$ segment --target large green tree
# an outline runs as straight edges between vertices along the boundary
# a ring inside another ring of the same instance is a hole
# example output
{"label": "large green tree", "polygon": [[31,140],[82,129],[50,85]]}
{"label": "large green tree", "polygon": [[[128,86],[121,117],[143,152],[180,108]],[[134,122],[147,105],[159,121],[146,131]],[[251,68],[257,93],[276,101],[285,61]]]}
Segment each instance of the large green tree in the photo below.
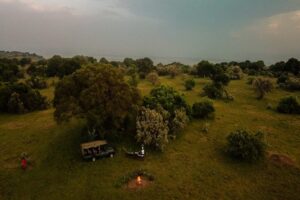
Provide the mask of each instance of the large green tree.
{"label": "large green tree", "polygon": [[143,58],[141,59],[137,59],[136,62],[137,69],[139,73],[141,78],[145,78],[147,74],[154,70],[155,68],[153,64],[153,61],[149,58]]}
{"label": "large green tree", "polygon": [[120,70],[109,65],[101,64],[97,66],[90,66],[76,71],[76,72],[69,76],[64,77],[58,84],[55,91],[54,105],[56,109],[54,115],[57,122],[67,121],[72,118],[82,118],[86,120],[88,128],[94,128],[98,130],[109,130],[121,128],[125,118],[132,109],[138,102],[140,99],[140,95],[137,89],[127,84],[124,79],[123,75]]}

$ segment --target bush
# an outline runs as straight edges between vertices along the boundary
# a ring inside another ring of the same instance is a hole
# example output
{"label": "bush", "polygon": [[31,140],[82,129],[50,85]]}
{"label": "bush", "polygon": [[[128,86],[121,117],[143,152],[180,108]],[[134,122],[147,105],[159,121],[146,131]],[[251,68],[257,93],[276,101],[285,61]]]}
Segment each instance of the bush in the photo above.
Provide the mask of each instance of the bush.
{"label": "bush", "polygon": [[218,87],[217,88],[215,84],[208,84],[206,85],[205,85],[203,89],[205,97],[206,96],[207,96],[212,99],[219,99],[223,97],[223,94],[222,89],[221,91]]}
{"label": "bush", "polygon": [[281,75],[279,78],[278,76],[277,83],[278,84],[286,83],[289,79],[290,78],[286,75],[285,74]]}
{"label": "bush", "polygon": [[200,102],[193,104],[192,109],[192,116],[195,118],[205,118],[209,117],[212,113],[214,113],[215,110],[212,102],[208,101],[202,101],[204,102]]}
{"label": "bush", "polygon": [[284,87],[284,89],[291,91],[300,91],[300,80],[298,79],[299,80],[295,79],[290,79],[292,80],[287,80],[283,87]]}
{"label": "bush", "polygon": [[271,92],[273,88],[273,86],[272,82],[268,79],[266,79],[258,78],[254,80],[253,85],[253,86],[256,91],[258,96],[257,97],[258,99],[262,99],[264,97],[266,93]]}
{"label": "bush", "polygon": [[47,108],[48,106],[48,101],[47,103],[46,97],[42,96],[37,90],[34,90],[30,87],[29,86],[22,83],[14,83],[12,84],[6,84],[0,87],[0,112],[15,113],[23,113],[38,110],[42,110]]}
{"label": "bush", "polygon": [[242,69],[238,66],[232,66],[227,69],[227,70],[229,74],[230,79],[233,80],[239,80],[243,78],[243,73]]}
{"label": "bush", "polygon": [[168,66],[168,74],[172,77],[170,78],[175,78],[177,76],[181,73],[180,69],[176,66]]}
{"label": "bush", "polygon": [[153,72],[149,73],[146,77],[146,78],[152,85],[156,85],[159,84],[159,77],[157,73],[156,72]]}
{"label": "bush", "polygon": [[185,87],[187,91],[188,89],[188,91],[193,89],[195,86],[195,81],[192,79],[187,80],[185,82]]}
{"label": "bush", "polygon": [[162,151],[163,151],[165,147],[168,142],[168,135],[169,129],[166,121],[164,121],[163,116],[159,113],[154,110],[148,109],[144,107],[142,107],[139,112],[136,122],[137,133],[136,136],[137,141],[146,145],[153,146]]}
{"label": "bush", "polygon": [[281,113],[292,114],[300,114],[300,105],[295,97],[290,96],[290,97],[285,98],[281,99],[278,105],[277,110],[277,111]]}
{"label": "bush", "polygon": [[263,135],[260,131],[255,134],[251,134],[246,131],[242,130],[238,130],[236,131],[231,133],[227,138],[228,145],[227,147],[227,151],[232,158],[244,161],[256,161],[264,157],[265,153],[266,145],[264,141],[263,140]]}
{"label": "bush", "polygon": [[180,131],[184,129],[187,124],[187,123],[189,120],[188,115],[187,117],[186,113],[184,109],[179,109],[175,111],[175,115],[171,123],[170,128],[171,132],[174,133],[180,132]]}
{"label": "bush", "polygon": [[167,76],[169,73],[168,68],[162,65],[163,66],[158,66],[157,69],[158,75],[161,76]]}

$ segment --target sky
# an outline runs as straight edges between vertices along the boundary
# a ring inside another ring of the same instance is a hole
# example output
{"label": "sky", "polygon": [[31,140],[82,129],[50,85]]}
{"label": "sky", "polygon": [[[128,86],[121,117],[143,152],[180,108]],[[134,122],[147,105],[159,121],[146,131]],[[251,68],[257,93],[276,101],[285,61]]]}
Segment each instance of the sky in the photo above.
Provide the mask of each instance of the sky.
{"label": "sky", "polygon": [[295,57],[300,59],[300,0],[152,0],[0,0],[0,50],[23,51],[35,53],[48,57],[57,54],[64,56],[85,55],[97,57],[105,57],[119,59],[126,57],[149,57],[166,61],[195,62],[204,59],[217,62],[221,61],[264,60],[270,63]]}

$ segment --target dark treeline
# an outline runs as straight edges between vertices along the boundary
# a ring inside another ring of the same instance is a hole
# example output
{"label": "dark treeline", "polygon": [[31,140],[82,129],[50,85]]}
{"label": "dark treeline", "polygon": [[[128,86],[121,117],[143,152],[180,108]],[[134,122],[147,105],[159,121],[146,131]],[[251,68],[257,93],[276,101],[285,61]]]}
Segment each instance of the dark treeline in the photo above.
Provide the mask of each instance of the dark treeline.
{"label": "dark treeline", "polygon": [[[33,109],[26,107],[26,99],[28,95],[23,95],[24,91],[33,94],[35,89],[42,89],[47,87],[47,77],[57,77],[62,78],[73,73],[84,66],[103,65],[107,65],[115,68],[119,68],[123,74],[129,76],[129,84],[136,87],[138,80],[146,78],[155,85],[158,81],[158,76],[169,76],[173,78],[180,74],[187,74],[198,77],[206,77],[211,79],[212,83],[204,88],[206,95],[212,98],[221,98],[225,97],[230,98],[225,88],[230,80],[237,80],[242,78],[244,74],[252,76],[261,76],[276,77],[278,86],[283,89],[294,91],[300,90],[300,83],[299,79],[300,71],[300,61],[294,58],[284,61],[278,62],[272,65],[268,66],[262,61],[227,62],[217,63],[212,63],[208,61],[202,61],[193,66],[186,65],[176,62],[165,65],[160,63],[156,65],[150,58],[142,58],[138,59],[126,58],[122,61],[110,61],[105,58],[98,60],[92,57],[82,56],[75,56],[71,58],[66,58],[56,55],[48,59],[33,59],[29,57],[7,58],[0,58],[0,87],[2,107],[1,111],[9,112],[8,102],[13,103],[13,101],[17,102],[23,101],[24,111],[14,111],[17,112],[25,112]],[[27,76],[26,81],[21,81],[23,85],[16,85]],[[16,90],[13,88],[26,88],[23,90]],[[194,83],[190,79],[187,83]],[[193,89],[188,84],[188,88]],[[43,105],[46,103],[40,101]],[[36,106],[40,108],[45,106]]]}

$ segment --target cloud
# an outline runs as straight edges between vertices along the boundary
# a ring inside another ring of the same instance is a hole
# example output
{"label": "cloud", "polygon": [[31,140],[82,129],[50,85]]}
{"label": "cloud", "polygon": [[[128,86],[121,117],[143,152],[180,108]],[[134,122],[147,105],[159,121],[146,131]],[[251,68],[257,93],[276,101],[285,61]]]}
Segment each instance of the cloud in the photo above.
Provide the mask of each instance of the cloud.
{"label": "cloud", "polygon": [[71,12],[74,10],[70,7],[66,5],[58,3],[49,3],[41,1],[35,0],[0,0],[0,4],[2,3],[6,4],[10,4],[14,6],[14,7],[18,7],[22,9],[26,9],[30,11],[38,12],[42,13],[43,12],[66,12],[70,14],[76,14]]}
{"label": "cloud", "polygon": [[278,14],[273,16],[257,20],[251,24],[240,29],[239,30],[230,32],[230,36],[234,42],[232,42],[232,48],[239,49],[239,53],[244,52],[244,54],[253,55],[265,55],[269,57],[283,57],[285,58],[293,56],[299,57],[300,51],[298,42],[300,38],[300,10],[296,11]]}

